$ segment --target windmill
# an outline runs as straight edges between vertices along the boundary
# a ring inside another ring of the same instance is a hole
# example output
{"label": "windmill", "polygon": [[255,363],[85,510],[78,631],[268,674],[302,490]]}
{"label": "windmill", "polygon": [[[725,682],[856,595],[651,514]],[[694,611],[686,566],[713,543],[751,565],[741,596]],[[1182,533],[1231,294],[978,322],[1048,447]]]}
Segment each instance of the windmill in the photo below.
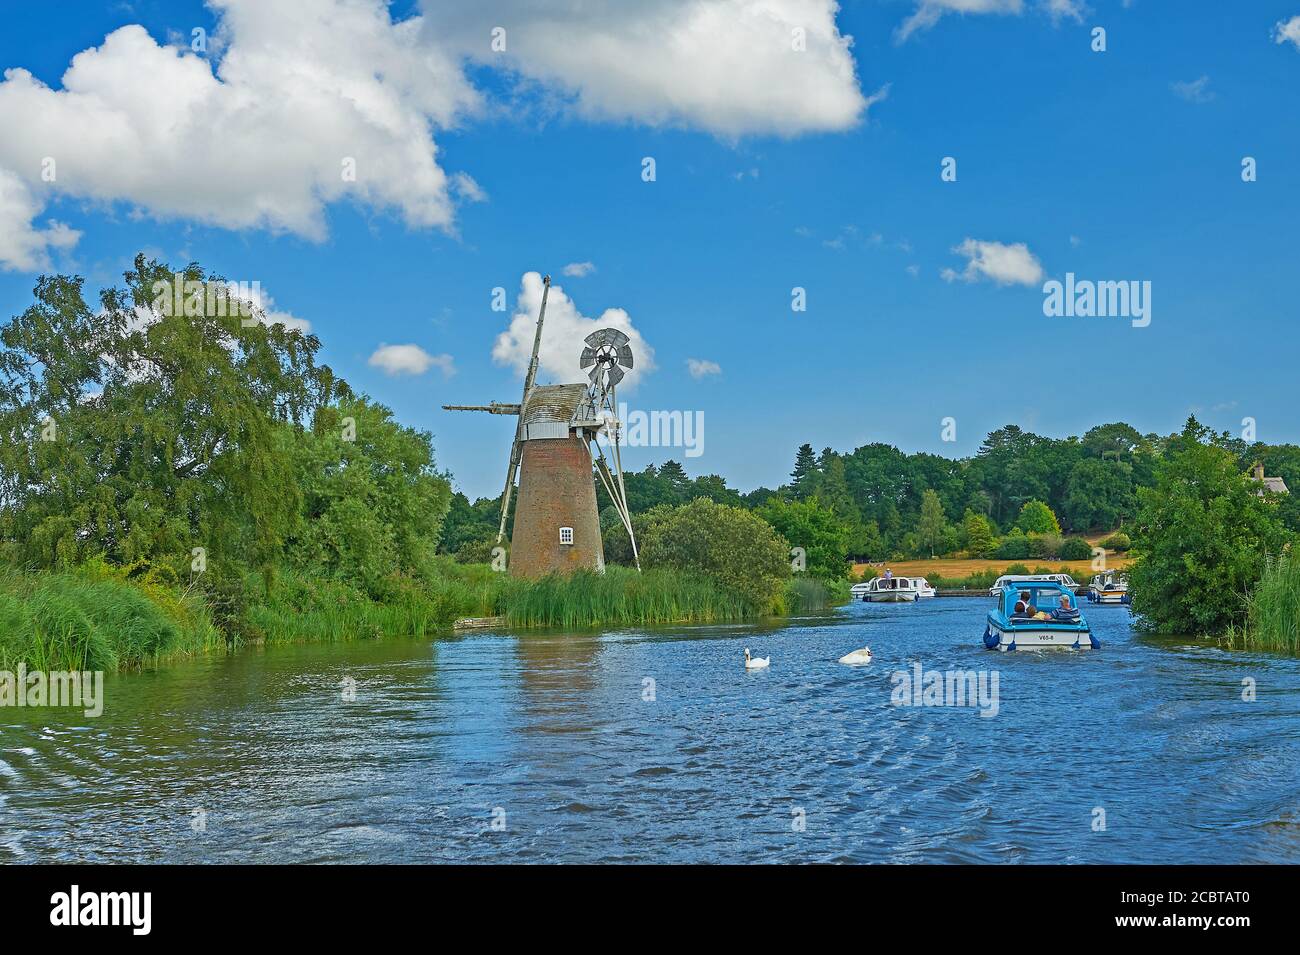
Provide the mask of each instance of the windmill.
{"label": "windmill", "polygon": [[[509,566],[512,576],[534,577],[584,568],[604,571],[604,556],[592,470],[593,464],[630,537],[632,528],[622,473],[614,388],[634,362],[626,335],[614,329],[600,329],[588,336],[580,358],[581,367],[590,369],[588,383],[536,385],[538,359],[551,280],[547,275],[520,404],[493,402],[487,405],[444,405],[443,409],[519,416],[510,453],[497,541],[504,539],[517,472],[519,492],[512,535]],[[613,463],[604,454],[601,437],[612,445]]]}

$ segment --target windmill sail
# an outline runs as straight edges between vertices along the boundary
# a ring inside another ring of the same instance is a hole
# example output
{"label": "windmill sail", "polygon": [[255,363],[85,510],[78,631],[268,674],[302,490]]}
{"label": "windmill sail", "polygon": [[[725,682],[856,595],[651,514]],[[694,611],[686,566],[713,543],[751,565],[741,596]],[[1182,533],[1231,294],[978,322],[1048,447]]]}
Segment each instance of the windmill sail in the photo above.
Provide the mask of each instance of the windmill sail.
{"label": "windmill sail", "polygon": [[[503,496],[502,510],[497,540],[498,544],[504,539],[513,489],[521,455],[521,443],[524,425],[523,416],[521,412],[517,425],[516,433],[512,444],[506,481]],[[520,409],[526,408],[529,396],[534,386],[539,360],[539,352],[544,320],[551,280],[549,274],[543,278],[544,288],[530,361],[526,374]]]}

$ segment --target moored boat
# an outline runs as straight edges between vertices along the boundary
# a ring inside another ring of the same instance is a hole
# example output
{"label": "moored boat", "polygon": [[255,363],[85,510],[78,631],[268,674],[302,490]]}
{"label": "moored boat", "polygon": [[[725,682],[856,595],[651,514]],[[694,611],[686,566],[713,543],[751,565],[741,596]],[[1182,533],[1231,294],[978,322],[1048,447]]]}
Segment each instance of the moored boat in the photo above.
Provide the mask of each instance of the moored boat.
{"label": "moored boat", "polygon": [[1088,599],[1095,603],[1116,605],[1130,603],[1127,579],[1121,576],[1117,576],[1114,571],[1107,571],[1093,577],[1088,590]]}
{"label": "moored boat", "polygon": [[[988,613],[983,643],[987,649],[1006,651],[1043,648],[1100,649],[1100,643],[1079,611],[1077,600],[1069,589],[1054,581],[1027,581],[1006,586],[1000,594],[997,607]],[[1045,608],[1037,613],[1016,612],[1023,592],[1029,593],[1028,605],[1032,608]],[[1066,609],[1061,607],[1062,598],[1066,599]]]}
{"label": "moored boat", "polygon": [[989,597],[999,597],[1006,586],[1020,583],[1038,581],[1058,583],[1078,594],[1081,586],[1068,573],[1041,573],[1039,574],[1004,574],[998,578],[989,590]]}
{"label": "moored boat", "polygon": [[855,585],[853,589],[864,602],[914,602],[920,597],[935,597],[935,591],[924,578],[916,578],[887,576],[875,578],[864,584]]}

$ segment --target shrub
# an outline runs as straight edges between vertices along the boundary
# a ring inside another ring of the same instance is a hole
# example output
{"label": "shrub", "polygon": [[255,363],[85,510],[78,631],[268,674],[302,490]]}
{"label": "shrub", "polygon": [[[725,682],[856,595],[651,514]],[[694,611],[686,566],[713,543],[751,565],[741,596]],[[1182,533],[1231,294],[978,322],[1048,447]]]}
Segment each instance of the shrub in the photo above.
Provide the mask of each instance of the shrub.
{"label": "shrub", "polygon": [[1056,534],[1032,534],[1028,536],[1029,556],[1038,559],[1050,559],[1059,557],[1063,542],[1062,537]]}
{"label": "shrub", "polygon": [[768,523],[754,513],[736,507],[718,504],[706,498],[698,498],[686,504],[672,509],[648,527],[641,551],[643,568],[668,567],[709,576],[725,589],[738,595],[758,613],[780,612],[785,584],[791,575],[790,547]]}
{"label": "shrub", "polygon": [[1088,541],[1080,537],[1069,537],[1064,540],[1059,552],[1059,557],[1063,560],[1086,560],[1092,557],[1092,548]]}
{"label": "shrub", "polygon": [[1004,537],[999,541],[994,555],[1000,559],[1009,559],[1018,560],[1030,557],[1030,546],[1029,539],[1022,533],[1015,532]]}
{"label": "shrub", "polygon": [[1106,537],[1100,542],[1100,546],[1107,549],[1122,553],[1128,551],[1132,545],[1129,535],[1121,531],[1118,531]]}

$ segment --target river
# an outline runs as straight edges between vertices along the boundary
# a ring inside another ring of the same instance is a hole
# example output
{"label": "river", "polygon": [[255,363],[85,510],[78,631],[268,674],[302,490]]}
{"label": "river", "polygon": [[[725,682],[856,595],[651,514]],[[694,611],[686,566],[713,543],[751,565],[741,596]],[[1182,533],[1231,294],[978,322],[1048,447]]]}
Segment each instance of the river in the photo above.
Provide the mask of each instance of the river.
{"label": "river", "polygon": [[[860,604],[777,626],[672,627],[591,634],[491,634],[255,649],[106,678],[104,714],[92,720],[73,710],[0,710],[0,862],[727,862],[1230,863],[1300,862],[1300,661],[1134,635],[1126,607],[1084,608],[1104,647],[1100,651],[991,653],[979,645],[988,600],[944,597],[912,605]],[[997,708],[895,705],[893,673],[918,664],[927,670],[997,673]],[[840,666],[837,657],[868,643],[876,657],[866,668]],[[773,661],[767,671],[742,670],[745,646]]]}

